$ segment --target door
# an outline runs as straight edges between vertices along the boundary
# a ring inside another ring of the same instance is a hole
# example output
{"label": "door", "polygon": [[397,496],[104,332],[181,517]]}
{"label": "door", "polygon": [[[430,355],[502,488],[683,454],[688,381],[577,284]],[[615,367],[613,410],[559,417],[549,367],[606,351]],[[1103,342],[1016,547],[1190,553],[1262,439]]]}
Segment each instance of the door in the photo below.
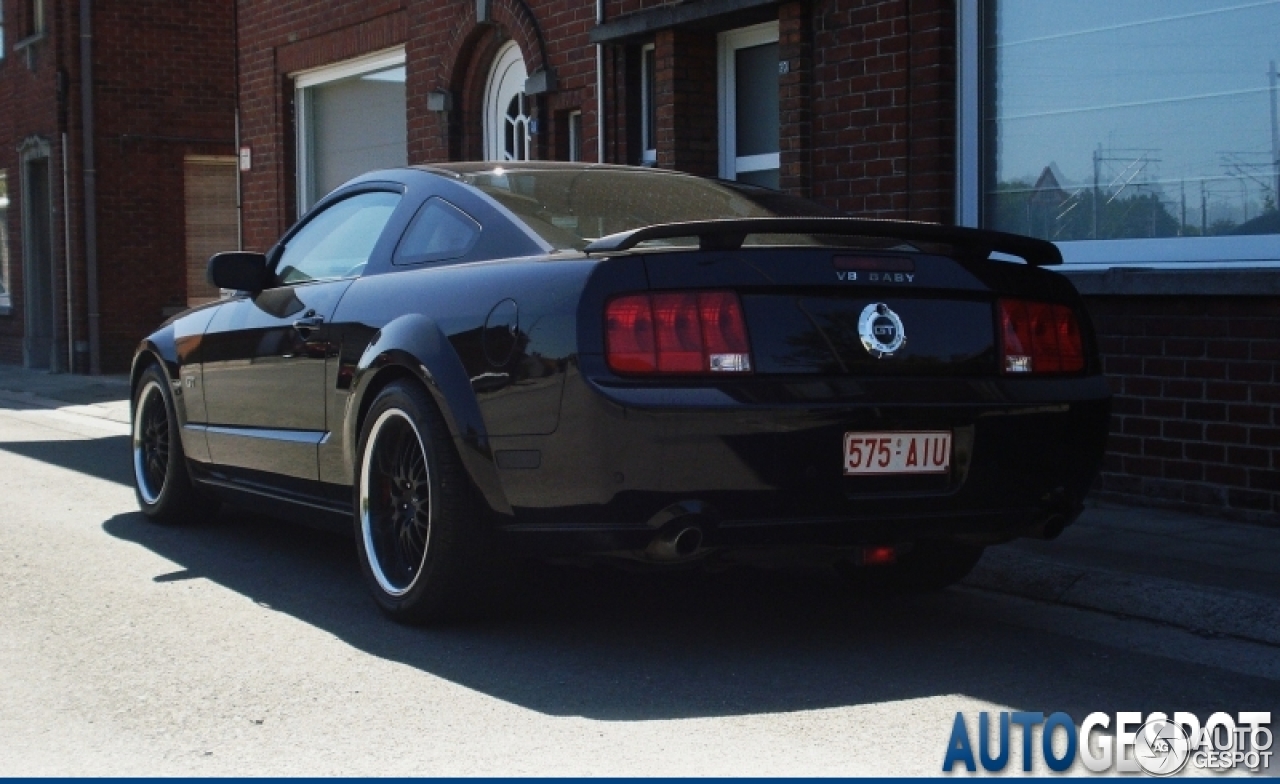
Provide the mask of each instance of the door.
{"label": "door", "polygon": [[532,159],[530,124],[530,101],[524,90],[527,74],[521,50],[514,42],[509,42],[499,53],[491,70],[486,88],[484,114],[485,160],[502,161],[523,161]]}
{"label": "door", "polygon": [[187,305],[191,307],[220,298],[219,290],[206,281],[207,261],[213,254],[237,247],[239,240],[237,207],[236,158],[225,156],[187,156],[184,160],[184,196],[186,263],[186,291]]}
{"label": "door", "polygon": [[317,448],[328,432],[325,411],[325,361],[337,350],[327,323],[352,280],[362,273],[400,198],[398,193],[367,190],[328,205],[287,238],[276,263],[273,286],[257,294],[238,296],[219,307],[204,337],[202,375],[206,403],[208,444],[213,465],[229,479],[295,495],[314,496],[319,493]]}
{"label": "door", "polygon": [[25,292],[24,359],[27,368],[57,371],[59,354],[55,349],[56,302],[55,291],[55,272],[51,236],[51,202],[49,157],[27,159],[23,165],[23,209],[24,222],[23,247]]}

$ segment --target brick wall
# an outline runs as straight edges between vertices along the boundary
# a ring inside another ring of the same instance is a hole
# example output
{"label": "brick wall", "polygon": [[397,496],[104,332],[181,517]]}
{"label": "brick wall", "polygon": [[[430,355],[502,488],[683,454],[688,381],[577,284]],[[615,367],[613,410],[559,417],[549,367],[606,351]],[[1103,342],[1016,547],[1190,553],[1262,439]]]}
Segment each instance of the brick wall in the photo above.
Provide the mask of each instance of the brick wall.
{"label": "brick wall", "polygon": [[953,3],[891,0],[879,3],[838,0],[821,4],[814,13],[813,134],[814,196],[839,208],[863,215],[949,221],[953,214],[954,80],[954,8]]}
{"label": "brick wall", "polygon": [[106,373],[126,370],[138,340],[163,322],[167,310],[186,306],[186,262],[183,184],[185,155],[234,155],[234,0],[187,0],[181,4],[162,0],[136,0],[100,7],[94,17],[95,112],[102,365]]}
{"label": "brick wall", "polygon": [[1114,393],[1112,432],[1104,469],[1095,490],[1108,497],[1225,513],[1247,519],[1276,521],[1280,508],[1280,308],[1276,297],[1198,296],[1088,296],[1087,303],[1099,334],[1104,366]]}
{"label": "brick wall", "polygon": [[[39,139],[49,144],[53,179],[51,195],[55,204],[61,206],[62,194],[60,171],[61,156],[57,71],[61,54],[72,41],[63,14],[59,11],[47,15],[46,39],[29,48],[30,66],[27,52],[14,51],[13,44],[30,34],[27,4],[7,2],[5,10],[5,51],[0,63],[0,168],[6,172],[10,204],[7,210],[7,229],[9,260],[8,288],[13,306],[8,314],[0,316],[0,362],[22,363],[25,307],[24,253],[22,219],[22,183],[19,148],[27,139]],[[55,343],[66,345],[64,299],[59,296],[55,313]],[[62,236],[60,216],[54,238],[54,259],[62,259]],[[55,271],[55,289],[63,292],[67,281],[59,264]]]}
{"label": "brick wall", "polygon": [[717,130],[717,87],[715,77],[717,65],[716,37],[694,32],[666,30],[657,34],[655,41],[656,146],[658,166],[709,176],[716,176],[719,168]]}
{"label": "brick wall", "polygon": [[[97,222],[102,369],[107,373],[125,370],[139,339],[164,321],[164,309],[185,303],[185,256],[183,210],[183,157],[190,154],[234,154],[234,0],[190,0],[181,4],[159,0],[138,0],[128,3],[94,4],[93,47]],[[11,206],[9,210],[10,280],[15,306],[9,316],[0,316],[0,361],[21,362],[24,325],[22,229],[17,147],[25,138],[38,137],[50,141],[53,181],[56,342],[63,356],[66,344],[66,253],[72,260],[73,338],[83,345],[88,336],[84,227],[78,2],[46,0],[47,37],[33,47],[32,69],[24,54],[9,51],[0,63],[0,166],[9,172]],[[25,34],[22,14],[5,14],[7,46]],[[66,249],[61,169],[66,155],[71,243]],[[74,369],[88,371],[88,356],[80,351]],[[9,2],[5,11],[24,10],[27,4]],[[61,149],[61,133],[68,133],[69,149]]]}

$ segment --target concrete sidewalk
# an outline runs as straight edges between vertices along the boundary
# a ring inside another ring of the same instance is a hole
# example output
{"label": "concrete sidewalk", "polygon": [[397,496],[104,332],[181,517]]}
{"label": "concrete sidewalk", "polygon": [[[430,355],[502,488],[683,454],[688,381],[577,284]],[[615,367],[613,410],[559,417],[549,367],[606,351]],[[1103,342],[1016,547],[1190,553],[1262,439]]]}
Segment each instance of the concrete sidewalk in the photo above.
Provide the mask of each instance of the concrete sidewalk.
{"label": "concrete sidewalk", "polygon": [[[1095,504],[1055,541],[1019,540],[1005,546],[991,548],[964,584],[971,589],[991,591],[1167,624],[1212,636],[1227,636],[1280,646],[1280,528],[1148,508]],[[0,364],[0,401],[64,410],[128,424],[128,378],[124,376],[93,377],[36,372]]]}
{"label": "concrete sidewalk", "polygon": [[0,364],[0,400],[43,408],[55,408],[127,424],[129,423],[129,380],[127,375],[90,376],[33,371],[12,365]]}

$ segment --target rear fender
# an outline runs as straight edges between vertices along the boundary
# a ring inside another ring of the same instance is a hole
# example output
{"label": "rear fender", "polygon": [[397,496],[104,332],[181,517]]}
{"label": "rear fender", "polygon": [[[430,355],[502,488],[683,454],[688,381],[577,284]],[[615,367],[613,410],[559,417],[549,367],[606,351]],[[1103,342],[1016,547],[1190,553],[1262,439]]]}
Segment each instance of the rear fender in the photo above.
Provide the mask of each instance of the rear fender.
{"label": "rear fender", "polygon": [[420,314],[408,314],[391,322],[376,333],[356,364],[344,417],[344,456],[350,476],[354,477],[362,415],[369,407],[387,375],[409,375],[421,382],[439,407],[466,470],[490,508],[497,513],[509,515],[513,512],[501,488],[480,409],[463,364],[450,343],[433,320]]}

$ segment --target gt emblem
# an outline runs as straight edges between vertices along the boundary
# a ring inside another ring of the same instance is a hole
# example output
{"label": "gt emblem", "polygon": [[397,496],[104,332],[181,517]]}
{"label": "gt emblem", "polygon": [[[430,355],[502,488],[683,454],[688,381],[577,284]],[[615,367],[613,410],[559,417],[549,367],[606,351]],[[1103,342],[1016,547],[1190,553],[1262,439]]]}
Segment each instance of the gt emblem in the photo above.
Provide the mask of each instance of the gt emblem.
{"label": "gt emblem", "polygon": [[905,344],[906,338],[902,320],[884,303],[872,303],[862,310],[858,323],[858,330],[862,344],[871,356],[878,359],[890,357]]}

